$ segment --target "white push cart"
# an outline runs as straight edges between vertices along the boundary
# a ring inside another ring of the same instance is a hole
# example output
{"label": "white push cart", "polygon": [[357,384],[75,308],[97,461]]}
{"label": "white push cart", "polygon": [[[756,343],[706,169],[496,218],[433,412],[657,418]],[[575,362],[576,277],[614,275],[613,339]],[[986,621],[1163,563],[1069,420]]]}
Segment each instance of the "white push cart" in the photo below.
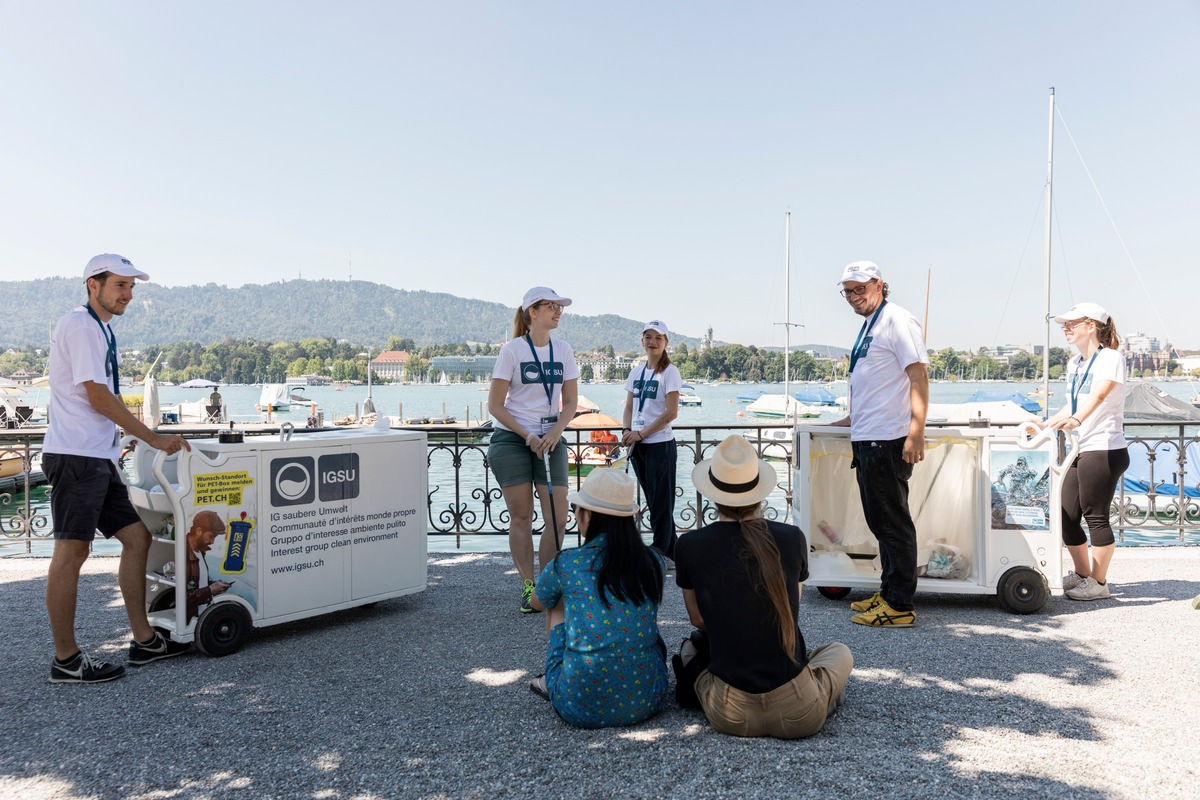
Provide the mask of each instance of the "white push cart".
{"label": "white push cart", "polygon": [[[926,431],[926,456],[911,477],[909,503],[917,531],[919,576],[917,591],[997,596],[1006,609],[1025,615],[1040,610],[1052,593],[1062,592],[1062,549],[1058,508],[1062,477],[1074,458],[1076,448],[1060,449],[1054,431],[1043,431],[1031,439],[1018,427],[929,427]],[[811,545],[809,581],[826,597],[839,600],[854,589],[877,590],[881,584],[877,543],[866,525],[852,462],[849,428],[803,425],[797,426],[793,465],[795,493],[793,503],[797,523],[807,534]]]}
{"label": "white push cart", "polygon": [[[250,437],[245,440],[191,439],[191,450],[169,456],[145,446],[135,447],[129,490],[134,506],[153,535],[147,566],[147,601],[151,624],[177,642],[194,642],[207,655],[224,656],[241,648],[251,628],[277,624],[421,591],[427,581],[427,461],[425,433],[368,428],[292,435],[289,425],[279,437]],[[185,538],[196,514],[212,510],[225,522],[226,534],[217,538],[206,553],[195,552]],[[202,589],[217,580],[230,584],[227,591],[208,598]]]}

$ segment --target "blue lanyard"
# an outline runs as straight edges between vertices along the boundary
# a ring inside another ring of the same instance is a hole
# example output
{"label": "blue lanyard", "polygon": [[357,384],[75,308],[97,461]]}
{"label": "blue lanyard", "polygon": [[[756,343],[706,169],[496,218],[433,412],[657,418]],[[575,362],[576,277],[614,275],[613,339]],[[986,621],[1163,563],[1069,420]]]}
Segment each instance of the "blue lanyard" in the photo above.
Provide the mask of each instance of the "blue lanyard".
{"label": "blue lanyard", "polygon": [[887,301],[883,300],[870,319],[864,322],[851,353],[850,368],[849,372],[852,373],[858,361],[863,355],[860,350],[864,340],[869,334]]}
{"label": "blue lanyard", "polygon": [[1073,415],[1077,411],[1078,399],[1079,394],[1086,383],[1088,375],[1095,360],[1103,346],[1100,346],[1090,359],[1086,368],[1083,373],[1081,378],[1077,371],[1072,377],[1070,391],[1071,412]]}
{"label": "blue lanyard", "polygon": [[[546,372],[543,368],[530,336],[526,333],[525,338],[533,354],[534,362],[538,365],[539,377],[546,394],[551,413],[553,414],[554,410],[553,397],[553,378],[547,378]],[[554,365],[553,354],[553,344],[551,339],[549,343],[549,367],[552,371]]]}
{"label": "blue lanyard", "polygon": [[114,394],[120,395],[117,350],[115,340],[115,335],[112,331],[110,326],[103,323],[89,304],[85,304],[87,311],[101,328],[108,348],[107,363],[107,373],[112,376]]}
{"label": "blue lanyard", "polygon": [[[647,383],[645,378],[646,366],[643,365],[640,378],[641,384],[638,395],[639,400],[638,405],[638,414],[641,415],[646,399],[646,391]],[[650,378],[652,381],[656,371],[652,370]]]}

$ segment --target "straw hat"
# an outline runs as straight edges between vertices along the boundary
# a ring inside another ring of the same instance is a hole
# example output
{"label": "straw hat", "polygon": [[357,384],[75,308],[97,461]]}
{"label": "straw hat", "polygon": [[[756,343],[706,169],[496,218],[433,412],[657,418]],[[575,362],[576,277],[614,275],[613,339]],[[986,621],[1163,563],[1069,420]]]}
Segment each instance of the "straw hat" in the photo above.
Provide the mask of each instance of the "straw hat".
{"label": "straw hat", "polygon": [[592,470],[586,477],[578,491],[570,492],[567,497],[568,503],[612,516],[631,517],[637,513],[636,492],[635,480],[621,470],[611,468],[599,467]]}
{"label": "straw hat", "polygon": [[774,489],[777,478],[774,467],[758,457],[752,445],[743,436],[731,435],[718,445],[712,458],[698,463],[692,472],[692,483],[703,496],[716,503],[733,507],[742,507],[756,504],[767,498]]}

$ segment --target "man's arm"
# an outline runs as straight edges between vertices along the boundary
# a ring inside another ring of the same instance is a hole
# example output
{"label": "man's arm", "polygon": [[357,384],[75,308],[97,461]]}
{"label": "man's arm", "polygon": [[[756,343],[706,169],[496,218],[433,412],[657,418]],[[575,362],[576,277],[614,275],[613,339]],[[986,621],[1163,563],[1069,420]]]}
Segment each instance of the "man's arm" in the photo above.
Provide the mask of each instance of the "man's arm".
{"label": "man's arm", "polygon": [[911,415],[909,432],[904,444],[903,457],[906,463],[914,464],[924,459],[925,441],[924,432],[928,406],[929,394],[928,375],[926,365],[920,361],[907,366],[905,370],[910,382],[910,395]]}
{"label": "man's arm", "polygon": [[99,413],[121,427],[126,433],[135,437],[152,447],[170,454],[183,449],[190,450],[190,445],[180,435],[169,435],[157,433],[135,418],[118,396],[114,394],[108,386],[91,381],[84,381],[83,385],[86,391],[90,405]]}

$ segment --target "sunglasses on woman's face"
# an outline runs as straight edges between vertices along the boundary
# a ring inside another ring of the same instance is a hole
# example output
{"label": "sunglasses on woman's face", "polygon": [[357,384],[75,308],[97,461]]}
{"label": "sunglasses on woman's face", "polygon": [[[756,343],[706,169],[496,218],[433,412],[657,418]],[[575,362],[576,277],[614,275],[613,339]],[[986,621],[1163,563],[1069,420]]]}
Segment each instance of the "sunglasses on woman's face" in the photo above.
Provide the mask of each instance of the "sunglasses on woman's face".
{"label": "sunglasses on woman's face", "polygon": [[536,304],[534,307],[539,308],[547,308],[556,313],[563,311],[563,306],[556,302],[543,301]]}

